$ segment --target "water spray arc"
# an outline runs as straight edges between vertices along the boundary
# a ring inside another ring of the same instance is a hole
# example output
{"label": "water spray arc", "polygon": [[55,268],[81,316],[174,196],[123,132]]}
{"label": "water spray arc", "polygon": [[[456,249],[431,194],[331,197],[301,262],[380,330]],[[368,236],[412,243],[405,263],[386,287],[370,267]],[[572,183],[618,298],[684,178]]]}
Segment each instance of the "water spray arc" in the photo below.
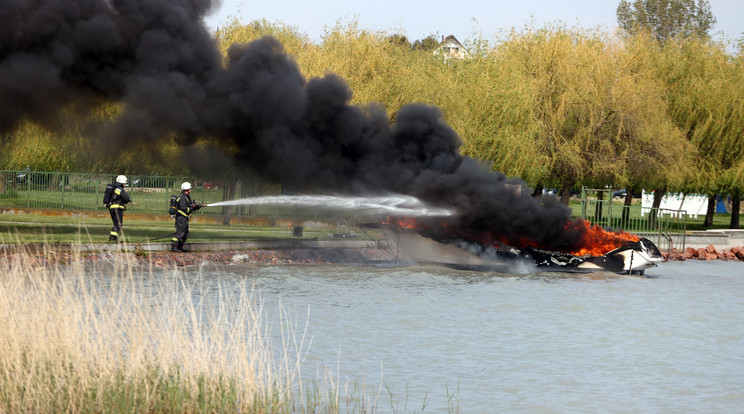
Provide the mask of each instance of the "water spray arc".
{"label": "water spray arc", "polygon": [[253,197],[208,204],[204,207],[211,207],[245,205],[263,205],[294,206],[363,212],[372,214],[393,215],[403,215],[412,217],[437,216],[452,216],[455,212],[451,209],[439,208],[430,206],[415,197],[400,195],[392,195],[372,197],[347,196],[308,195],[290,196],[271,196]]}

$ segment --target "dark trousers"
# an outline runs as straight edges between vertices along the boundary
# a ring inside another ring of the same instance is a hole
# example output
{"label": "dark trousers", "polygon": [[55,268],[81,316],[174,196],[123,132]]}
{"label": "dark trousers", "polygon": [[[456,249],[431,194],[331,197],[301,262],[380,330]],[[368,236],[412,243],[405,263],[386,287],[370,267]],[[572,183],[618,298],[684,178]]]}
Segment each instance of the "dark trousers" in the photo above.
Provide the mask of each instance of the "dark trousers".
{"label": "dark trousers", "polygon": [[189,237],[189,217],[178,214],[175,217],[175,225],[176,231],[172,239],[172,245],[177,247],[182,248],[184,243]]}
{"label": "dark trousers", "polygon": [[117,208],[110,208],[109,210],[113,225],[111,229],[110,234],[109,241],[117,241],[122,235],[122,230],[123,216],[124,212],[123,209]]}

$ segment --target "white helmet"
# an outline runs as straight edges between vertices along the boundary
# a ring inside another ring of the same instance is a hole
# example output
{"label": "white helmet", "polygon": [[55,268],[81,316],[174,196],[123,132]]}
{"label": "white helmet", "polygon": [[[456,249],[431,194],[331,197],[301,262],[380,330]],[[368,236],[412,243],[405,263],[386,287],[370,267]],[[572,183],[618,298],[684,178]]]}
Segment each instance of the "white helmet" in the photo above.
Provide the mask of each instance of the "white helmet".
{"label": "white helmet", "polygon": [[116,178],[116,182],[119,183],[123,184],[127,184],[128,181],[126,176],[122,175],[120,175]]}
{"label": "white helmet", "polygon": [[184,191],[192,189],[192,185],[188,182],[183,182],[181,185],[181,190]]}

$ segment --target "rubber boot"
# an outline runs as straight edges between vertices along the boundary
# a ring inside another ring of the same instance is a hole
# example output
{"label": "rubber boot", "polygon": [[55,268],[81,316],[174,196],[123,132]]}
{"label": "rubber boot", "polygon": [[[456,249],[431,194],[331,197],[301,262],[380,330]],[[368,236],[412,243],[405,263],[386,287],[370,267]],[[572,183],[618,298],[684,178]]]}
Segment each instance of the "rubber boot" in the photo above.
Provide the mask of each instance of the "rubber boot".
{"label": "rubber boot", "polygon": [[187,252],[190,251],[183,248],[184,242],[185,241],[179,241],[178,243],[178,247],[177,247],[179,252]]}
{"label": "rubber boot", "polygon": [[177,243],[176,242],[172,242],[171,245],[171,252],[181,252],[183,251],[179,248]]}
{"label": "rubber boot", "polygon": [[109,243],[116,243],[118,242],[117,237],[113,235],[109,235]]}

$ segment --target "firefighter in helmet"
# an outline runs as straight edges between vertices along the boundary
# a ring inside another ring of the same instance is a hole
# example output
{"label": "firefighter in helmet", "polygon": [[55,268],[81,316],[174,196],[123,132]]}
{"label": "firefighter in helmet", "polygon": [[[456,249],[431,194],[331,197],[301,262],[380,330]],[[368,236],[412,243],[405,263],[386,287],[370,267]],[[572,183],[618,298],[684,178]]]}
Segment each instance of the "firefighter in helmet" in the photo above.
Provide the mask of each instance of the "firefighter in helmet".
{"label": "firefighter in helmet", "polygon": [[190,192],[193,186],[188,182],[184,182],[181,186],[182,191],[177,199],[176,203],[175,226],[176,230],[171,242],[171,252],[187,252],[183,247],[189,236],[189,223],[191,214],[199,209],[203,206],[198,204],[191,199]]}
{"label": "firefighter in helmet", "polygon": [[122,227],[124,211],[126,210],[126,204],[131,202],[131,198],[124,188],[128,182],[127,177],[123,175],[119,175],[115,181],[113,191],[110,196],[110,203],[108,206],[113,225],[111,231],[110,230],[109,242],[118,243],[122,235]]}

